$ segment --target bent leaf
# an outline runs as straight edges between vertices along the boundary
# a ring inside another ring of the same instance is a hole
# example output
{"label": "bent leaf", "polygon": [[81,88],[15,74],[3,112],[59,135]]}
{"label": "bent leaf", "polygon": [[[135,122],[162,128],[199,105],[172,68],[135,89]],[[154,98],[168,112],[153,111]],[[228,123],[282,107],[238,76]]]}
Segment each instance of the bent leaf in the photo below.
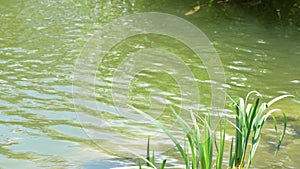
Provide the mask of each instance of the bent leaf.
{"label": "bent leaf", "polygon": [[200,5],[195,6],[193,9],[192,9],[185,13],[186,17],[188,15],[191,15],[195,13],[200,10]]}

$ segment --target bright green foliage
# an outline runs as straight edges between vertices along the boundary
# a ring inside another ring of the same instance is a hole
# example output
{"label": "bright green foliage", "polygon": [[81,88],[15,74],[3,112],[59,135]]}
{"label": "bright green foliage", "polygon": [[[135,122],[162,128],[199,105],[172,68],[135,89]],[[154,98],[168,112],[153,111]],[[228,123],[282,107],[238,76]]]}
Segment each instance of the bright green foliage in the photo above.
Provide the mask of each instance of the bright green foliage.
{"label": "bright green foliage", "polygon": [[[191,112],[191,116],[193,120],[193,124],[192,128],[176,113],[173,108],[173,112],[180,124],[183,130],[185,131],[188,142],[188,148],[183,147],[175,137],[158,121],[154,119],[150,116],[139,110],[132,107],[134,109],[138,112],[144,116],[149,119],[166,134],[167,134],[174,143],[177,149],[180,153],[185,163],[186,169],[196,169],[200,168],[205,169],[211,169],[213,165],[213,140],[214,142],[213,134],[210,128],[210,119],[209,115],[204,121],[201,117],[197,116]],[[217,152],[217,160],[216,169],[222,169],[222,163],[224,150],[225,136],[225,128],[220,129],[221,134],[220,135],[221,139],[219,147],[220,147]],[[203,131],[201,129],[198,121],[203,121]],[[201,135],[202,131],[204,135]]]}
{"label": "bright green foliage", "polygon": [[216,169],[220,169],[222,168],[223,160],[224,149],[225,143],[225,139],[226,129],[224,126],[222,131],[222,127],[220,127],[220,138],[219,149],[216,142],[215,140],[215,143],[217,152],[216,163]]}
{"label": "bright green foliage", "polygon": [[[261,95],[257,92],[253,91],[248,93],[245,100],[242,98],[240,98],[236,101],[234,101],[233,108],[235,114],[236,120],[235,128],[236,126],[235,149],[235,154],[232,153],[233,147],[233,139],[232,141],[230,151],[229,168],[237,167],[242,168],[246,167],[248,169],[251,164],[256,151],[259,144],[261,132],[265,122],[270,116],[273,117],[274,124],[276,135],[278,134],[277,127],[277,123],[276,119],[272,114],[276,112],[281,112],[284,118],[283,130],[280,137],[278,139],[278,143],[276,149],[276,153],[279,149],[285,134],[286,128],[286,116],[284,112],[282,112],[278,109],[268,109],[272,104],[282,99],[292,95],[284,95],[276,98],[267,103],[260,103],[260,99],[258,97],[254,104],[249,103],[250,96],[253,94]],[[247,161],[246,162],[247,149],[249,140],[251,140],[250,153]]]}
{"label": "bright green foliage", "polygon": [[[152,158],[150,156],[150,138],[148,137],[147,147],[146,160],[145,158],[146,163],[146,167],[151,167],[155,169],[158,169],[155,166],[155,155],[153,150],[152,154]],[[166,161],[168,160],[164,159],[161,165],[160,169],[164,169],[166,165]],[[139,169],[143,169],[142,165],[141,164],[139,160]],[[150,157],[151,158],[151,162],[150,159]]]}
{"label": "bright green foliage", "polygon": [[[266,121],[269,117],[272,117],[275,130],[278,141],[276,149],[276,154],[279,149],[285,134],[287,121],[285,113],[280,111],[279,109],[269,109],[270,106],[276,102],[292,95],[284,95],[276,98],[267,103],[261,103],[258,97],[254,103],[249,103],[250,96],[254,94],[261,95],[255,91],[250,91],[246,97],[246,99],[240,98],[233,102],[232,110],[235,114],[236,122],[234,125],[236,129],[235,139],[232,138],[230,147],[229,158],[229,168],[250,168],[253,159],[259,143],[262,129]],[[192,125],[188,124],[178,115],[174,109],[171,110],[173,112],[186,135],[187,141],[187,147],[182,146],[178,140],[173,136],[165,126],[158,121],[147,114],[133,107],[131,107],[148,119],[165,133],[174,143],[178,151],[179,151],[187,169],[212,169],[213,165],[217,169],[222,169],[225,142],[226,126],[223,121],[219,121],[220,130],[219,145],[217,142],[216,137],[212,132],[210,122],[210,114],[204,119],[197,115],[191,112]],[[283,116],[283,129],[279,138],[278,135],[277,120],[272,114],[276,112],[281,112]],[[150,160],[149,140],[148,138],[147,152],[147,156],[145,160],[148,166],[155,168],[154,153],[153,153],[151,163]],[[251,141],[249,155],[247,151],[249,140]],[[160,168],[163,169],[166,164],[166,159],[162,163]],[[213,152],[213,144],[215,145],[216,149],[215,155]],[[213,155],[217,156],[214,162],[213,160]]]}

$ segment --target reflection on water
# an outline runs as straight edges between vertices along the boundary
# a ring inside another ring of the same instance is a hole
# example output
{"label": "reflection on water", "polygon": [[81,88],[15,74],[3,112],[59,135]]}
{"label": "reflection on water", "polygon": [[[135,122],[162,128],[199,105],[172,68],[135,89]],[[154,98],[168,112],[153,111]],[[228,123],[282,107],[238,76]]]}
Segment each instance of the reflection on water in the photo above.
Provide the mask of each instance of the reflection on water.
{"label": "reflection on water", "polygon": [[[101,25],[109,22],[113,19],[126,14],[144,11],[160,11],[182,16],[189,7],[183,2],[159,1],[107,1],[100,2],[92,1],[74,0],[72,1],[30,1],[26,2],[12,1],[1,1],[0,6],[0,158],[0,167],[7,168],[98,168],[108,168],[112,166],[120,166],[131,162],[124,160],[117,160],[122,162],[104,162],[100,160],[116,158],[109,150],[98,147],[82,130],[74,109],[72,93],[72,81],[75,62],[85,44]],[[227,80],[227,84],[223,84],[230,97],[244,96],[249,90],[257,90],[269,98],[283,94],[293,94],[295,98],[279,102],[278,107],[287,112],[289,125],[283,148],[278,157],[274,158],[272,152],[274,148],[273,128],[268,123],[262,139],[262,145],[258,151],[259,157],[255,159],[254,168],[296,168],[300,164],[298,148],[300,144],[299,116],[300,100],[299,86],[300,76],[299,66],[300,60],[299,31],[289,27],[276,26],[271,28],[244,14],[238,19],[227,18],[223,15],[215,16],[212,11],[204,11],[186,18],[205,32],[215,46],[223,62]],[[196,75],[196,79],[201,91],[201,111],[206,112],[209,108],[211,97],[209,93],[211,82],[201,61],[196,61],[193,53],[177,42],[164,39],[160,39],[153,35],[133,37],[131,41],[118,44],[110,55],[105,56],[104,65],[99,65],[95,81],[97,106],[108,110],[101,114],[101,120],[106,121],[113,121],[114,126],[104,127],[91,125],[87,127],[92,131],[98,131],[104,139],[110,136],[112,130],[122,134],[123,138],[129,140],[133,133],[145,130],[156,132],[154,128],[139,125],[113,115],[114,103],[110,94],[113,73],[117,66],[128,53],[144,48],[153,47],[163,47],[180,56]],[[152,106],[151,101],[160,110],[164,104],[178,105],[183,101],[180,95],[180,88],[168,73],[151,69],[139,72],[133,78],[129,92],[130,98],[134,106],[146,111]],[[140,143],[135,146],[140,152],[144,152],[147,137],[141,134],[140,137],[135,136],[129,144]],[[169,158],[169,164],[178,165],[177,154],[169,151],[158,157]],[[162,116],[166,123],[173,124],[170,112],[166,110]],[[90,114],[94,119],[98,114]],[[165,65],[156,64],[159,68]]]}

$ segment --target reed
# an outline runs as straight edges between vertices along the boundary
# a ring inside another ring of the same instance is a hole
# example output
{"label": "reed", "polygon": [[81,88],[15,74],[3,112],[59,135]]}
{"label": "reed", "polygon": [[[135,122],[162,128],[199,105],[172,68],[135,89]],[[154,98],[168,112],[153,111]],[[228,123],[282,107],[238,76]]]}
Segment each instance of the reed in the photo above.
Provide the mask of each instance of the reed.
{"label": "reed", "polygon": [[[233,147],[234,143],[232,138],[231,144],[229,162],[229,168],[235,167],[240,169],[243,168],[250,168],[253,159],[257,149],[260,142],[261,135],[262,129],[266,121],[270,117],[272,117],[276,135],[278,139],[278,142],[276,148],[276,154],[277,154],[285,134],[287,122],[286,114],[279,109],[270,109],[269,107],[278,101],[282,99],[287,97],[291,97],[291,95],[285,95],[277,97],[267,103],[265,102],[260,103],[260,98],[256,98],[256,100],[254,103],[250,103],[250,97],[255,94],[260,95],[257,91],[252,91],[247,94],[246,99],[240,98],[234,101],[233,102],[232,108],[235,116],[236,122],[234,125],[236,130],[235,141],[235,153],[233,153]],[[279,138],[278,134],[277,121],[274,115],[272,115],[276,112],[280,112],[283,117],[283,129]],[[251,139],[249,154],[247,154],[247,150],[248,144]],[[248,157],[248,159],[245,158]]]}
{"label": "reed", "polygon": [[[211,169],[214,163],[213,160],[213,148],[215,138],[210,127],[210,115],[204,119],[197,115],[191,112],[191,117],[193,121],[192,127],[179,116],[173,108],[172,111],[174,115],[175,115],[186,135],[187,140],[188,144],[186,145],[189,147],[184,147],[170,132],[165,126],[155,119],[141,111],[133,107],[132,108],[145,117],[149,119],[167,135],[172,140],[180,154],[184,162],[187,169],[196,169],[200,168],[205,169]],[[218,148],[217,152],[216,169],[222,169],[222,164],[224,151],[225,135],[225,128],[220,127],[220,133],[221,141],[218,147],[216,141],[215,143],[217,150]],[[147,147],[147,161],[150,161],[149,151]],[[202,129],[199,121],[203,122],[203,131]]]}
{"label": "reed", "polygon": [[[146,167],[152,167],[157,169],[156,166],[155,159],[155,155],[153,150],[152,153],[152,158],[150,155],[150,138],[148,137],[147,147],[146,156]],[[160,167],[158,168],[163,169],[164,169],[166,165],[166,161],[168,160],[164,159]],[[139,160],[139,169],[142,169],[143,168]]]}
{"label": "reed", "polygon": [[[279,109],[270,109],[269,107],[278,101],[290,96],[292,95],[285,95],[277,97],[267,103],[265,102],[260,102],[260,98],[258,96],[253,104],[250,101],[253,94],[260,95],[257,91],[252,91],[247,94],[246,99],[240,98],[234,101],[231,107],[235,116],[235,124],[229,121],[235,128],[235,138],[232,136],[229,152],[229,157],[228,168],[231,169],[249,169],[252,163],[254,156],[259,145],[263,126],[269,117],[272,117],[275,131],[278,141],[275,154],[277,154],[280,147],[286,131],[287,121],[286,114]],[[211,129],[210,118],[210,114],[204,118],[192,112],[190,113],[193,124],[189,124],[177,114],[175,110],[172,107],[172,112],[179,122],[185,134],[187,141],[187,147],[183,146],[170,132],[165,126],[155,119],[138,109],[130,107],[148,119],[159,128],[172,140],[180,154],[185,164],[186,169],[212,169],[214,165],[216,169],[222,169],[225,144],[226,125],[222,119],[219,122],[219,143],[217,143],[216,136]],[[155,159],[154,152],[151,159],[150,154],[150,142],[148,137],[147,151],[146,160],[147,167],[151,167],[155,168]],[[283,128],[280,137],[278,133],[278,126],[276,118],[273,114],[279,111],[283,117]],[[162,163],[160,168],[163,169],[166,165],[166,159]],[[215,160],[212,158],[215,154]],[[214,146],[216,150],[214,152]],[[141,169],[143,167],[139,165]]]}

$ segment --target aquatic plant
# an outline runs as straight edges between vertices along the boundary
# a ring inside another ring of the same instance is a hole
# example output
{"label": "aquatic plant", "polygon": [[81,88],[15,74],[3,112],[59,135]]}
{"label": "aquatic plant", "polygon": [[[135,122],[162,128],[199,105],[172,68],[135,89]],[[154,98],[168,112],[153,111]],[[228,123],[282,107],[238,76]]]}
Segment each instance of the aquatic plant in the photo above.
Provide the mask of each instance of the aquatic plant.
{"label": "aquatic plant", "polygon": [[[245,100],[241,98],[233,100],[232,109],[235,115],[236,123],[234,124],[228,120],[236,129],[236,133],[235,138],[232,136],[229,153],[229,169],[238,168],[236,169],[250,168],[253,159],[260,142],[260,138],[263,126],[268,118],[272,117],[276,135],[278,139],[278,142],[276,148],[276,154],[277,154],[285,134],[287,123],[286,114],[279,109],[270,109],[269,107],[278,101],[292,95],[285,95],[277,97],[267,103],[264,102],[260,103],[260,98],[257,98],[254,104],[250,103],[250,98],[253,94],[260,95],[257,91],[252,91],[247,94]],[[185,133],[187,139],[188,147],[184,147],[180,143],[170,132],[165,126],[155,119],[140,110],[132,107],[134,109],[139,113],[150,120],[166,134],[172,140],[180,154],[185,164],[186,169],[196,169],[200,168],[205,169],[211,169],[214,165],[216,169],[221,169],[223,165],[223,159],[225,143],[226,125],[222,119],[219,122],[219,126],[220,130],[219,135],[219,145],[217,142],[216,137],[211,130],[210,119],[210,114],[206,117],[204,119],[198,115],[191,112],[191,118],[193,122],[192,127],[178,115],[174,109],[172,109],[173,114],[175,115]],[[276,112],[281,112],[283,116],[283,129],[280,136],[278,134],[277,121],[274,115],[272,114]],[[148,167],[151,166],[155,168],[154,153],[153,154],[151,162],[150,161],[149,141],[148,139],[146,163]],[[216,159],[214,162],[213,157],[214,155],[213,148],[215,144],[216,151],[215,153]],[[161,169],[165,168],[166,161],[164,161],[162,165]],[[251,140],[250,148],[248,153],[249,140]]]}
{"label": "aquatic plant", "polygon": [[[151,167],[156,168],[155,165],[155,155],[153,150],[152,153],[152,158],[150,155],[150,139],[148,136],[147,149],[146,158],[145,162],[146,160],[146,165],[147,167]],[[164,159],[160,167],[158,168],[163,169],[164,169],[166,165],[166,161],[168,160]],[[139,160],[139,169],[142,169],[142,166]]]}
{"label": "aquatic plant", "polygon": [[[260,103],[260,98],[257,98],[253,104],[249,102],[251,95],[255,94],[260,95],[257,91],[252,91],[247,94],[246,99],[240,98],[233,102],[232,108],[235,115],[236,120],[236,124],[232,124],[236,127],[235,146],[235,154],[233,154],[233,138],[231,144],[229,162],[229,167],[231,168],[235,167],[240,168],[249,168],[251,164],[255,154],[260,141],[261,132],[264,125],[266,121],[269,117],[272,117],[274,124],[275,132],[278,138],[278,142],[276,148],[276,154],[279,149],[285,134],[286,129],[287,121],[285,113],[278,109],[267,109],[276,102],[284,98],[292,96],[290,95],[285,95],[277,97],[267,103],[264,102]],[[278,136],[277,121],[274,115],[272,114],[276,112],[281,112],[283,116],[283,129],[279,138]],[[249,139],[251,139],[250,151],[248,156],[248,160],[246,160],[247,150]]]}
{"label": "aquatic plant", "polygon": [[[193,125],[192,127],[188,124],[178,115],[174,109],[172,109],[173,114],[175,115],[186,135],[187,141],[187,146],[189,147],[184,147],[170,132],[165,126],[155,119],[140,110],[136,109],[137,108],[131,107],[134,109],[145,117],[149,119],[166,134],[168,135],[175,145],[181,156],[184,162],[187,169],[197,169],[200,167],[203,169],[211,169],[213,165],[213,147],[214,141],[213,134],[210,128],[210,115],[205,119],[203,119],[199,116],[191,112],[191,117],[193,121]],[[218,147],[216,141],[215,141],[217,152],[216,169],[222,169],[222,163],[224,150],[225,136],[225,130],[220,126],[220,133],[221,141]],[[201,132],[200,123],[197,121],[201,121],[203,124],[203,131]],[[150,161],[149,154],[148,150],[147,161]],[[202,135],[200,134],[203,132],[205,133]]]}

